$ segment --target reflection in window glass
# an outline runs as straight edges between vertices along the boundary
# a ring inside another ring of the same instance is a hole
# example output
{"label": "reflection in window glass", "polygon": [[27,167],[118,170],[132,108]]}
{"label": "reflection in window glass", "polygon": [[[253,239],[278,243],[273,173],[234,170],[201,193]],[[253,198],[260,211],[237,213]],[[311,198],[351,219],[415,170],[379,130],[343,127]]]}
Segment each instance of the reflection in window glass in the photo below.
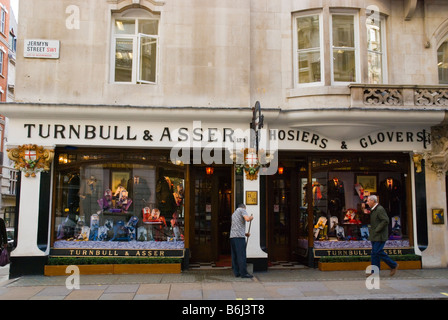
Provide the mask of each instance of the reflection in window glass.
{"label": "reflection in window glass", "polygon": [[438,49],[437,53],[438,59],[438,66],[439,84],[448,84],[448,43],[446,40]]}
{"label": "reflection in window glass", "polygon": [[157,49],[157,40],[154,38],[145,36],[141,36],[140,41],[140,68],[139,66],[140,74],[139,81],[155,82],[156,59]]}
{"label": "reflection in window glass", "polygon": [[115,82],[132,82],[133,53],[133,39],[116,39],[115,62]]}
{"label": "reflection in window glass", "polygon": [[299,83],[305,83],[320,82],[321,80],[320,38],[320,24],[318,15],[312,15],[314,16],[301,17],[297,18],[298,53],[298,61]]}
{"label": "reflection in window glass", "polygon": [[158,33],[158,20],[139,20],[139,25],[138,32],[141,33],[148,35],[157,35]]}
{"label": "reflection in window glass", "polygon": [[375,21],[369,18],[367,21],[367,39],[368,61],[368,71],[369,83],[374,84],[379,84],[383,83],[383,61],[382,36],[381,31],[382,25],[381,21]]}
{"label": "reflection in window glass", "polygon": [[116,19],[114,22],[114,36],[115,42],[114,65],[114,73],[113,82],[142,83],[156,83],[156,78],[158,39],[158,19],[128,19]]}
{"label": "reflection in window glass", "polygon": [[116,20],[115,23],[115,34],[135,34],[135,21],[133,20]]}
{"label": "reflection in window glass", "polygon": [[96,164],[60,165],[56,175],[55,216],[55,247],[75,247],[82,242],[93,248],[101,248],[108,242],[110,247],[115,242],[121,242],[120,248],[145,248],[144,244],[150,245],[158,241],[158,248],[169,248],[180,245],[183,249],[184,229],[184,175],[182,170],[172,169],[167,169],[156,164],[109,162],[102,161]]}
{"label": "reflection in window glass", "polygon": [[332,15],[332,37],[333,59],[333,73],[334,81],[347,82],[356,82],[356,63],[355,40],[354,17],[353,15]]}

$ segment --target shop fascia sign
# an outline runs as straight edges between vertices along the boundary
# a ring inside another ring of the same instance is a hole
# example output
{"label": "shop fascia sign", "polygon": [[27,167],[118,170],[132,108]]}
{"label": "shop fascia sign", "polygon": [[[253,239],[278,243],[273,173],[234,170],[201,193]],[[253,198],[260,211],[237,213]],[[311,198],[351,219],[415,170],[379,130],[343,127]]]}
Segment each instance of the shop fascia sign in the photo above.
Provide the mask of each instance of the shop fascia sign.
{"label": "shop fascia sign", "polygon": [[[16,123],[10,122],[11,127],[18,144],[29,143],[60,145],[93,145],[139,147],[167,147],[190,148],[225,148],[229,150],[242,150],[249,147],[254,147],[250,144],[251,128],[233,127],[229,125],[204,123],[198,121],[188,124],[172,124],[168,126],[161,124],[150,124],[138,123],[134,124],[122,123],[109,124],[89,123],[33,122],[22,122]],[[292,150],[345,151],[414,150],[429,150],[431,145],[430,129],[426,128],[412,129],[386,129],[364,135],[348,140],[331,139],[307,129],[272,128],[260,129],[259,136],[260,149],[269,150]]]}
{"label": "shop fascia sign", "polygon": [[412,129],[386,129],[359,136],[355,138],[347,140],[342,140],[331,139],[310,130],[304,129],[281,128],[275,129],[270,128],[269,131],[269,138],[271,142],[276,141],[280,150],[296,149],[340,151],[370,151],[393,150],[397,151],[422,150],[430,150],[431,142],[430,128]]}
{"label": "shop fascia sign", "polygon": [[60,55],[60,40],[31,39],[26,39],[24,42],[24,57],[27,58],[53,59],[59,59]]}

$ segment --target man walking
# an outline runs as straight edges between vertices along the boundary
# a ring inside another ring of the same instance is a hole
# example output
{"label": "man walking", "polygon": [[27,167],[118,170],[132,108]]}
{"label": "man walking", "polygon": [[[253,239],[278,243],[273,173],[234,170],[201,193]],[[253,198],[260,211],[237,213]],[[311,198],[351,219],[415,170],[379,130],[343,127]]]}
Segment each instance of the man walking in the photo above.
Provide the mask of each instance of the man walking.
{"label": "man walking", "polygon": [[249,278],[254,277],[247,272],[246,257],[246,245],[245,236],[251,236],[247,233],[245,233],[245,223],[253,220],[253,216],[249,216],[246,210],[246,206],[241,203],[232,215],[230,235],[231,254],[232,260],[232,268],[233,272],[236,277]]}
{"label": "man walking", "polygon": [[389,219],[387,214],[385,210],[382,206],[378,204],[378,198],[374,195],[370,195],[368,198],[367,203],[371,209],[370,208],[371,222],[370,220],[371,227],[369,239],[372,244],[371,261],[372,265],[377,266],[380,271],[380,261],[383,260],[391,269],[390,276],[394,276],[398,268],[398,264],[391,259],[384,251],[384,246],[388,238],[388,229]]}

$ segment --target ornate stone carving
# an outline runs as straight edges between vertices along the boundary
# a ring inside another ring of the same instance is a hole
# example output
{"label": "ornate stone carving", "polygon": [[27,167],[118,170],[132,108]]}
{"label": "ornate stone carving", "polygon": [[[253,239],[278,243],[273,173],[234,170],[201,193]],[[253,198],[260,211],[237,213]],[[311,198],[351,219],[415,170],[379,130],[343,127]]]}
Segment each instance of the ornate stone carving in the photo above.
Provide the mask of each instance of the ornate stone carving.
{"label": "ornate stone carving", "polygon": [[415,105],[420,106],[448,106],[448,91],[445,87],[440,89],[416,89],[414,92]]}
{"label": "ornate stone carving", "polygon": [[416,169],[416,173],[421,173],[422,171],[422,160],[424,159],[424,155],[419,153],[417,153],[413,155],[413,159],[415,168]]}
{"label": "ornate stone carving", "polygon": [[25,173],[25,177],[35,177],[37,172],[48,171],[50,170],[50,166],[54,156],[54,150],[45,149],[43,146],[32,145],[31,144],[27,145],[23,145],[16,148],[6,150],[8,151],[8,156],[15,164],[15,168]]}
{"label": "ornate stone carving", "polygon": [[387,106],[398,106],[403,105],[403,94],[401,89],[383,88],[366,88],[363,93],[363,98],[364,104],[369,105],[373,105],[378,106],[382,105]]}

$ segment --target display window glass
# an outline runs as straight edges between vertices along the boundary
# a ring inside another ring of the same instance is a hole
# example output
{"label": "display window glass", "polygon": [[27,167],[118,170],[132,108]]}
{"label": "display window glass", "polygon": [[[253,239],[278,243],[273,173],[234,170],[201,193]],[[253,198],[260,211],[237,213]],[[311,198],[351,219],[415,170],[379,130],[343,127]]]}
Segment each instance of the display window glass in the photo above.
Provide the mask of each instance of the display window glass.
{"label": "display window glass", "polygon": [[366,248],[370,246],[369,236],[370,228],[370,209],[367,204],[367,196],[376,194],[380,205],[384,207],[389,217],[389,245],[399,247],[409,247],[410,229],[409,197],[407,188],[410,184],[408,173],[409,160],[402,156],[390,157],[378,157],[374,159],[363,157],[311,157],[312,183],[311,191],[312,197],[306,197],[308,179],[303,177],[299,178],[299,183],[302,201],[299,213],[299,239],[309,239],[308,228],[308,206],[307,199],[312,199],[313,215],[313,237],[315,249],[326,248]]}
{"label": "display window glass", "polygon": [[61,149],[56,154],[57,163],[54,180],[54,225],[53,244],[55,248],[85,247],[100,248],[118,248],[141,249],[163,248],[184,249],[184,191],[185,183],[183,166],[172,165],[168,156],[161,153],[107,151],[101,152],[88,150],[67,152]]}

